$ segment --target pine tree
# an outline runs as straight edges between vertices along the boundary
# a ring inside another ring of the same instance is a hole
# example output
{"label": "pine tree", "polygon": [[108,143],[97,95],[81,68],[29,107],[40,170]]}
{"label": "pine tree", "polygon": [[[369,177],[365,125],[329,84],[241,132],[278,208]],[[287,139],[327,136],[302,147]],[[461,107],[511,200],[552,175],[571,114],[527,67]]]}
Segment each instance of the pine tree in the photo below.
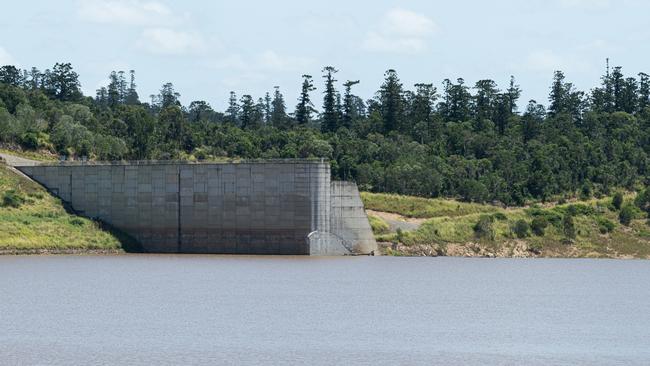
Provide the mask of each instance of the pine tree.
{"label": "pine tree", "polygon": [[295,114],[297,123],[300,125],[307,125],[311,120],[311,115],[315,110],[311,101],[310,96],[310,92],[316,90],[313,84],[313,80],[312,76],[308,75],[303,75],[303,81],[302,88]]}
{"label": "pine tree", "polygon": [[322,132],[335,132],[339,126],[339,112],[337,109],[336,90],[334,84],[337,80],[333,76],[339,71],[331,66],[327,66],[321,71],[324,73],[323,77],[325,80],[325,85],[323,105],[323,117],[321,127]]}
{"label": "pine tree", "polygon": [[253,99],[251,95],[243,95],[240,101],[240,113],[239,118],[242,129],[253,128],[257,126],[256,115],[256,106]]}
{"label": "pine tree", "polygon": [[239,117],[240,107],[238,103],[236,93],[231,90],[229,100],[229,105],[226,111],[226,121],[234,125],[238,125],[239,121]]}
{"label": "pine tree", "polygon": [[275,86],[274,96],[271,105],[271,115],[270,120],[272,125],[277,128],[286,128],[288,119],[286,111],[286,107],[284,99],[279,87]]}
{"label": "pine tree", "polygon": [[391,69],[385,73],[385,79],[378,93],[378,97],[383,121],[384,132],[387,133],[393,131],[402,129],[404,107],[403,92],[402,85],[395,70]]}
{"label": "pine tree", "polygon": [[639,77],[638,104],[638,109],[641,113],[648,107],[650,107],[650,76],[645,73],[639,73]]}
{"label": "pine tree", "polygon": [[271,94],[267,92],[265,93],[264,102],[263,100],[264,121],[266,125],[270,125],[271,123],[272,99],[270,95]]}
{"label": "pine tree", "polygon": [[134,70],[130,70],[130,81],[128,89],[127,88],[125,103],[128,105],[136,105],[140,103],[138,94],[136,89],[135,76],[135,72]]}
{"label": "pine tree", "polygon": [[358,116],[357,109],[356,111],[354,96],[351,91],[351,87],[360,83],[359,79],[355,81],[347,81],[344,85],[345,89],[345,93],[343,99],[343,106],[342,111],[343,115],[342,120],[342,126],[349,128],[351,127],[353,122]]}

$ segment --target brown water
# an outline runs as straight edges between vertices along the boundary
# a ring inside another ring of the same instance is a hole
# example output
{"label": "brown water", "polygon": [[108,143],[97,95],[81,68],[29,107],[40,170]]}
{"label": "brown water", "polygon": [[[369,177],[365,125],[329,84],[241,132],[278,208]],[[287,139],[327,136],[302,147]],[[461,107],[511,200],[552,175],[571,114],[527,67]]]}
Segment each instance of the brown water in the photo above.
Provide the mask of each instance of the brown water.
{"label": "brown water", "polygon": [[264,365],[269,364],[354,365],[650,365],[650,261],[437,259],[421,258],[302,258],[134,255],[98,257],[0,257],[0,365]]}

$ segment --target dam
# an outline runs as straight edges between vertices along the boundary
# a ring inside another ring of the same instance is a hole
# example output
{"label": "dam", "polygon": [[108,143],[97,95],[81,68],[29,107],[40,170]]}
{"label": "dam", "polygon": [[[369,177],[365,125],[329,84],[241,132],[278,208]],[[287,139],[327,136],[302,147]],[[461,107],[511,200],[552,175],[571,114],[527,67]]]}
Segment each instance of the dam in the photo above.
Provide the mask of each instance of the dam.
{"label": "dam", "polygon": [[138,241],[146,253],[309,255],[332,255],[373,254],[377,246],[355,183],[331,181],[330,164],[321,160],[268,160],[218,163],[197,163],[162,161],[111,162],[66,162],[15,167],[23,173],[42,185],[80,215],[98,220],[128,234]]}

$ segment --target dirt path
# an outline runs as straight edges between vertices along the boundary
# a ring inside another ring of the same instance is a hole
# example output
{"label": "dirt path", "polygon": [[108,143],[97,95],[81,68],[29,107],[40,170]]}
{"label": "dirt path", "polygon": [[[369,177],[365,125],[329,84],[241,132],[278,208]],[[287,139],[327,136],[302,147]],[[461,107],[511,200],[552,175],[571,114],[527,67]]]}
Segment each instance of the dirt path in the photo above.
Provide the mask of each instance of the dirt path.
{"label": "dirt path", "polygon": [[9,154],[4,153],[0,153],[0,159],[5,160],[6,164],[12,167],[21,166],[34,166],[40,164],[41,162],[34,160],[24,158]]}
{"label": "dirt path", "polygon": [[389,226],[391,232],[395,232],[398,228],[404,231],[413,231],[418,229],[427,219],[423,219],[409,218],[396,214],[376,211],[370,210],[365,210],[369,214],[378,217],[384,220]]}

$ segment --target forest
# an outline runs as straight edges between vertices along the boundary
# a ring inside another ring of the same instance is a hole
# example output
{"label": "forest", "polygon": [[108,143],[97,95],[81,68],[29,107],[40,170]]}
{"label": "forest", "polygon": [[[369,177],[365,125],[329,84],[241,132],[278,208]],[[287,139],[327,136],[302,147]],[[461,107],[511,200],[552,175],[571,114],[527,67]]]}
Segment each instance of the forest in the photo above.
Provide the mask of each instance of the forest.
{"label": "forest", "polygon": [[650,164],[650,77],[644,73],[626,77],[621,67],[607,67],[598,85],[588,91],[578,91],[560,70],[552,76],[547,104],[520,101],[521,90],[513,76],[508,86],[500,87],[492,80],[479,80],[473,86],[460,79],[443,81],[438,87],[431,83],[419,83],[409,87],[404,86],[395,70],[388,70],[378,91],[368,100],[354,94],[355,80],[340,82],[336,79],[337,69],[330,66],[323,68],[320,83],[311,75],[304,75],[298,101],[286,101],[279,86],[257,99],[250,95],[231,92],[226,111],[216,111],[205,101],[193,101],[186,107],[179,102],[179,94],[171,83],[163,84],[159,93],[144,100],[138,95],[134,70],[110,72],[110,82],[93,96],[84,96],[80,90],[79,76],[70,63],[58,63],[48,70],[22,69],[9,65],[0,68],[0,144],[5,147],[51,152],[72,159],[84,157],[100,160],[182,159],[186,160],[324,158],[331,161],[333,178],[356,181],[362,190],[380,193],[388,192],[415,196],[456,198],[464,201],[519,206],[532,201],[549,201],[577,196],[588,197],[608,194],[617,189],[635,190],[648,184]]}

